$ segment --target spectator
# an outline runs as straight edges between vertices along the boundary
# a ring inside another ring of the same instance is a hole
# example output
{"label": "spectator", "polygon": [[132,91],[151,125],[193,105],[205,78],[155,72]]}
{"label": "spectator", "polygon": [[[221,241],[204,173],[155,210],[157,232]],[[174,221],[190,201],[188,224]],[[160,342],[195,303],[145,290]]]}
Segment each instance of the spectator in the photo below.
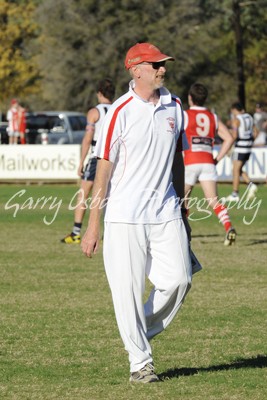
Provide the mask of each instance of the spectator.
{"label": "spectator", "polygon": [[24,107],[20,104],[18,106],[18,126],[20,138],[20,144],[26,144],[26,140],[25,136],[26,130],[26,111]]}
{"label": "spectator", "polygon": [[8,128],[9,144],[14,145],[18,143],[18,139],[20,135],[19,132],[19,120],[18,111],[19,105],[17,100],[16,99],[12,99],[11,101],[11,105],[7,113]]}
{"label": "spectator", "polygon": [[253,145],[253,147],[259,147],[264,146],[266,145],[267,127],[267,113],[265,109],[263,104],[258,103],[255,108],[255,112],[253,116],[254,122],[254,124],[259,132],[258,135],[255,139]]}

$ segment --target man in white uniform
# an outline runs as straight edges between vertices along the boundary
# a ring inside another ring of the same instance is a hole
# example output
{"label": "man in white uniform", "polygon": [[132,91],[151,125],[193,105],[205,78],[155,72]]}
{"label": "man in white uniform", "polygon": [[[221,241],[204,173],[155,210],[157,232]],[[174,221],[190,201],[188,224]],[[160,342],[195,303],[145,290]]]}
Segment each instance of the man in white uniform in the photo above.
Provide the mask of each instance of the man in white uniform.
{"label": "man in white uniform", "polygon": [[[146,383],[159,381],[154,371],[150,340],[166,328],[179,310],[191,285],[192,270],[190,261],[188,235],[183,221],[179,199],[184,198],[184,168],[182,155],[183,141],[186,143],[183,126],[183,112],[180,100],[163,87],[165,71],[165,61],[174,59],[164,54],[156,47],[148,43],[138,43],[127,51],[125,66],[132,78],[128,92],[113,103],[107,114],[98,139],[95,154],[99,157],[88,226],[82,241],[82,251],[90,258],[99,248],[101,210],[105,205],[104,256],[105,269],[111,290],[118,327],[125,347],[129,355],[130,369],[130,381]],[[175,170],[180,169],[181,182],[179,194],[175,192],[172,182],[172,168],[174,158],[177,162]],[[154,286],[144,306],[143,302],[146,274]]]}

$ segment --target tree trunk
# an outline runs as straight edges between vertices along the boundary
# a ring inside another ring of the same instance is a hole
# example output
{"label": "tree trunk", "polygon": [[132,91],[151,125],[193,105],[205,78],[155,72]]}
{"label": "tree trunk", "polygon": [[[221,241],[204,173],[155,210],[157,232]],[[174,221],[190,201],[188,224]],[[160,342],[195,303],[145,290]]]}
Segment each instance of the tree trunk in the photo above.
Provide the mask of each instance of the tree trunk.
{"label": "tree trunk", "polygon": [[233,26],[235,34],[236,46],[237,73],[238,87],[238,99],[242,104],[245,108],[246,106],[245,101],[246,103],[245,92],[245,80],[243,60],[243,45],[242,30],[241,23],[240,19],[241,15],[239,0],[233,0],[232,4],[233,10]]}

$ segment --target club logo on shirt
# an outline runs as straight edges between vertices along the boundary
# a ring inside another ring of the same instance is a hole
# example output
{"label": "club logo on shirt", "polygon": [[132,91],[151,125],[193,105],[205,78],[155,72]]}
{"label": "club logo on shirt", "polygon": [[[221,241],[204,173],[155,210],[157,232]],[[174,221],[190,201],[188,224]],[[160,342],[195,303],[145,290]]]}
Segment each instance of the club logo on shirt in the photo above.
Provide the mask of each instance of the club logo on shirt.
{"label": "club logo on shirt", "polygon": [[168,117],[167,119],[170,129],[167,129],[167,132],[174,133],[175,127],[175,119],[171,117]]}

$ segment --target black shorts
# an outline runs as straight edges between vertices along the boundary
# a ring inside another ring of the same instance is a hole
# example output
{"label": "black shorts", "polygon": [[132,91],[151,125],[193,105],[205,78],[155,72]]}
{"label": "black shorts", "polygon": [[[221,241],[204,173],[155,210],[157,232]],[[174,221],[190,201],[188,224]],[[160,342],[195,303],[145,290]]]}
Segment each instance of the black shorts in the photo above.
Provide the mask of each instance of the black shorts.
{"label": "black shorts", "polygon": [[244,163],[248,161],[250,157],[251,153],[252,152],[246,153],[240,153],[234,152],[233,155],[233,160],[243,161],[242,162]]}
{"label": "black shorts", "polygon": [[97,160],[97,158],[96,157],[89,159],[89,160],[84,169],[82,177],[82,180],[89,181],[94,181],[96,172]]}

